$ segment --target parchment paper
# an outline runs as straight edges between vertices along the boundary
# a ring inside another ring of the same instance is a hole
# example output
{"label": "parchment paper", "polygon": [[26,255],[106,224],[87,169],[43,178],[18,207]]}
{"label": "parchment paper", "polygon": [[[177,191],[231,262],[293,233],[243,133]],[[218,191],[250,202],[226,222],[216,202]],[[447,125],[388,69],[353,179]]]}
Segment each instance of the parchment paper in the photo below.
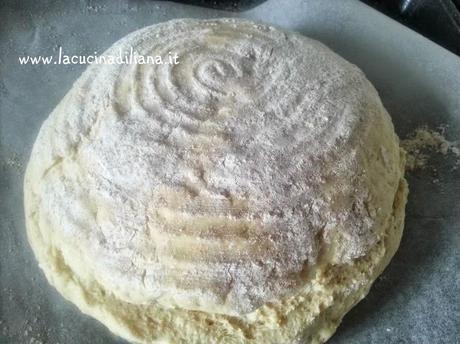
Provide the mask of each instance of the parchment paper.
{"label": "parchment paper", "polygon": [[[67,53],[83,55],[103,51],[117,40],[133,30],[155,23],[178,17],[192,17],[203,18],[241,16],[274,24],[318,39],[361,68],[375,85],[392,117],[399,135],[404,137],[416,127],[426,123],[432,128],[448,124],[447,139],[454,140],[460,138],[460,58],[357,1],[291,0],[278,1],[272,0],[243,13],[224,12],[166,2],[123,0],[89,1],[23,1],[0,4],[0,343],[104,344],[123,343],[96,321],[82,314],[48,285],[35,260],[26,239],[23,216],[22,183],[24,168],[40,125],[65,94],[86,66],[78,65],[19,65],[18,56],[54,55],[60,45]],[[371,290],[370,295],[348,314],[331,343],[427,343],[459,343],[460,335],[459,317],[460,173],[453,156],[435,156],[427,169],[409,174],[410,191],[405,232],[400,249],[391,264]]]}

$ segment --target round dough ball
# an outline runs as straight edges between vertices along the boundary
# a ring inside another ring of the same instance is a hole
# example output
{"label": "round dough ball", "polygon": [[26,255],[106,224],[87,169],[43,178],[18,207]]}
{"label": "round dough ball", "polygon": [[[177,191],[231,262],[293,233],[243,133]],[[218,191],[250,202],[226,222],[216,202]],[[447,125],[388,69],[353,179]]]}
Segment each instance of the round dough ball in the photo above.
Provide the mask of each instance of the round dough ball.
{"label": "round dough ball", "polygon": [[41,127],[25,176],[25,206],[29,239],[38,260],[51,284],[84,312],[96,318],[122,337],[138,343],[323,343],[334,331],[344,314],[363,297],[396,250],[401,235],[407,189],[404,177],[404,157],[390,119],[376,91],[360,70],[319,43],[300,35],[243,20],[222,19],[218,20],[177,20],[144,28],[123,38],[103,54],[107,57],[134,51],[140,56],[161,56],[165,63],[177,54],[178,64],[94,64],[87,69]]}

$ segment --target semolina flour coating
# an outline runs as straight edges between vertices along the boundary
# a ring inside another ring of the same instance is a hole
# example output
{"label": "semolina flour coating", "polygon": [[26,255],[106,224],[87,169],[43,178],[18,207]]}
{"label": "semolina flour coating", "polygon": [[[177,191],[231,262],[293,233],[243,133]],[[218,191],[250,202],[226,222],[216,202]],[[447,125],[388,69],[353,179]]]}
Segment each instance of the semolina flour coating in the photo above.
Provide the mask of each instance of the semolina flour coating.
{"label": "semolina flour coating", "polygon": [[89,67],[43,124],[33,149],[24,181],[26,217],[29,240],[41,267],[52,285],[84,312],[96,318],[115,333],[135,343],[322,343],[332,335],[345,313],[364,296],[397,249],[402,232],[407,189],[404,174],[404,155],[390,119],[374,88],[359,69],[314,40],[257,23],[232,19],[202,20],[180,19],[144,28],[121,39],[104,54],[108,56],[134,49],[140,56],[177,54],[179,64],[102,64]]}

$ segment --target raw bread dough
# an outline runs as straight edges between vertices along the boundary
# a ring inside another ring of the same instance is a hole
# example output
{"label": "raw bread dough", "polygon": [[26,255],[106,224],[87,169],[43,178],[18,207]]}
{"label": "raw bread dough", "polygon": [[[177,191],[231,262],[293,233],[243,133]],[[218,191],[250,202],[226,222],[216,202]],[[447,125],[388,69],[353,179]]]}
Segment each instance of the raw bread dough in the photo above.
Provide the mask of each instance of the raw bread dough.
{"label": "raw bread dough", "polygon": [[268,26],[241,20],[179,20],[143,28],[121,39],[104,54],[113,57],[132,48],[142,56],[178,54],[179,64],[92,65],[87,69],[41,127],[25,176],[25,206],[29,239],[38,260],[51,284],[84,312],[95,317],[120,336],[139,343],[319,343],[329,339],[345,313],[368,292],[369,287],[397,249],[402,231],[407,188],[404,178],[404,156],[389,117],[376,91],[360,70],[314,40]]}

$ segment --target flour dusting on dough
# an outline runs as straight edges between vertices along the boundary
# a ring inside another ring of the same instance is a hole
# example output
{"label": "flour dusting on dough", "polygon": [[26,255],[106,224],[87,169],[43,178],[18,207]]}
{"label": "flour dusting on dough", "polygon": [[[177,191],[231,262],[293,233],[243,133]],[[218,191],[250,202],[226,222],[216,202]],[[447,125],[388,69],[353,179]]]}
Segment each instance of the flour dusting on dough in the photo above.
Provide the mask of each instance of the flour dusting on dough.
{"label": "flour dusting on dough", "polygon": [[25,208],[29,241],[49,281],[82,311],[97,318],[116,333],[133,342],[189,344],[221,343],[272,344],[322,343],[332,335],[344,314],[368,293],[369,287],[388,263],[400,243],[407,189],[404,177],[404,158],[392,122],[374,88],[358,68],[347,62],[319,43],[297,34],[246,21],[221,19],[217,20],[177,20],[136,31],[109,48],[107,56],[134,49],[141,55],[179,53],[179,65],[91,65],[41,127],[25,176]]}

